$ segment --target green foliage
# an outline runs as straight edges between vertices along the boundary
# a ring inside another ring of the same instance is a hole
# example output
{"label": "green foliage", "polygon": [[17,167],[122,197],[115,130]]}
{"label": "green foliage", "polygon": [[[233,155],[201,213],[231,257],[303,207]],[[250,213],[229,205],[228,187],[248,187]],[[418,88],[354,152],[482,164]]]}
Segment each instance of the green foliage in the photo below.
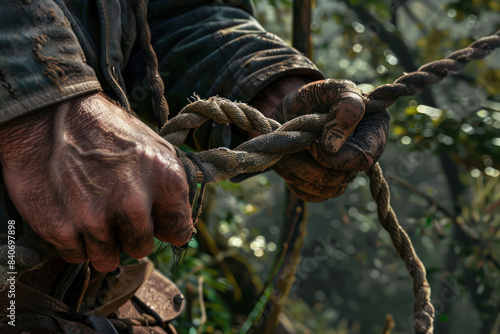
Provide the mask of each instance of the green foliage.
{"label": "green foliage", "polygon": [[[187,303],[190,305],[187,311],[179,318],[175,320],[174,325],[185,333],[194,329],[196,334],[198,327],[204,333],[226,333],[230,331],[232,313],[219,293],[230,290],[230,285],[220,272],[213,268],[213,258],[207,254],[199,251],[193,246],[197,243],[192,241],[188,253],[178,268],[171,268],[167,265],[173,262],[172,256],[168,251],[163,251],[158,254],[156,260],[159,265],[159,269],[169,276],[185,294]],[[207,315],[207,321],[203,324],[200,323],[202,313],[198,290],[200,283],[202,286],[204,305]],[[199,279],[199,278],[203,278],[202,284]]]}
{"label": "green foliage", "polygon": [[[215,185],[211,184],[207,186],[202,215],[198,224],[198,233],[190,243],[187,253],[177,267],[174,263],[173,255],[167,250],[158,251],[154,257],[159,269],[172,279],[185,294],[187,303],[190,305],[182,316],[174,321],[174,325],[183,333],[228,333],[232,331],[234,323],[234,317],[238,315],[239,308],[234,306],[234,300],[244,298],[247,294],[241,289],[260,289],[259,278],[255,277],[250,286],[245,286],[233,277],[237,275],[231,265],[232,261],[239,261],[239,255],[249,258],[255,257],[262,261],[270,261],[277,245],[265,239],[257,229],[248,230],[248,219],[262,211],[274,206],[273,189],[268,179],[264,176],[258,176],[237,184],[225,181]],[[200,224],[209,226],[206,233],[202,232]],[[200,301],[199,289],[202,289],[203,305]],[[206,311],[206,320],[202,321],[202,313]],[[236,298],[236,294],[242,294],[243,297]],[[251,269],[247,274],[254,275]]]}

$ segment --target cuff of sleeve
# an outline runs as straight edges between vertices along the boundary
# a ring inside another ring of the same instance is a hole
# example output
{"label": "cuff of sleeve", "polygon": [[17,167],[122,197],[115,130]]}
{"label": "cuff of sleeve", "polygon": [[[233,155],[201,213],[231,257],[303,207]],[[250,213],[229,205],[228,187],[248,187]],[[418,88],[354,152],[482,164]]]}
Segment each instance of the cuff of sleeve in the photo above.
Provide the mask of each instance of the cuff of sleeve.
{"label": "cuff of sleeve", "polygon": [[310,60],[288,45],[274,34],[266,32],[262,26],[248,13],[238,8],[223,6],[203,6],[168,20],[154,20],[150,22],[153,44],[159,58],[160,72],[169,74],[165,79],[166,96],[172,112],[178,111],[187,103],[185,99],[195,93],[202,98],[216,95],[244,102],[249,102],[261,90],[276,80],[286,76],[302,76],[315,80],[324,79],[323,75]]}
{"label": "cuff of sleeve", "polygon": [[87,63],[79,41],[65,13],[66,9],[62,1],[46,0],[17,2],[16,5],[4,5],[0,6],[0,87],[0,123],[6,122],[14,118],[87,93],[99,91],[101,87],[94,71]]}
{"label": "cuff of sleeve", "polygon": [[[230,99],[245,102],[251,101],[257,93],[278,79],[288,76],[302,76],[314,81],[324,79],[324,76],[310,60],[295,49],[287,45],[276,35],[263,31],[263,29],[252,17],[246,23],[229,29],[222,29],[215,34],[215,41],[218,45],[218,50],[227,61],[213,87],[231,87],[225,94]],[[232,86],[228,85],[232,80]]]}
{"label": "cuff of sleeve", "polygon": [[[237,78],[237,83],[230,95],[235,99],[244,102],[248,102],[252,100],[258,92],[265,88],[277,80],[289,76],[299,76],[304,77],[313,81],[324,79],[324,75],[304,56],[300,55],[285,55],[281,61],[276,61],[261,69],[257,69],[253,72],[244,75]],[[262,56],[257,60],[253,60],[251,61],[265,62],[266,56]]]}
{"label": "cuff of sleeve", "polygon": [[12,103],[9,104],[0,108],[0,123],[4,123],[13,119],[44,108],[84,95],[101,91],[101,85],[96,79],[82,82],[69,85],[65,85],[59,88],[47,89],[41,92],[24,96],[22,99],[13,99]]}

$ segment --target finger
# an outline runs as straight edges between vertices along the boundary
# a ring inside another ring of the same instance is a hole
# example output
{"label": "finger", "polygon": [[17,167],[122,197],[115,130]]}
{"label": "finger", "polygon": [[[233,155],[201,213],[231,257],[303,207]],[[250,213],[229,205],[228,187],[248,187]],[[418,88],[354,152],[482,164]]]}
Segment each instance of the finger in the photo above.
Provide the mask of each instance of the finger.
{"label": "finger", "polygon": [[361,92],[352,81],[346,80],[327,79],[309,83],[298,90],[287,95],[278,107],[276,115],[278,118],[277,120],[281,122],[287,121],[302,115],[318,113],[327,113],[331,110],[332,106],[339,98],[341,93],[348,92],[352,92],[361,95]]}
{"label": "finger", "polygon": [[319,142],[315,142],[310,146],[309,151],[314,158],[321,164],[326,167],[338,170],[342,170],[361,171],[369,169],[380,157],[384,150],[387,139],[389,128],[389,114],[385,112],[374,114],[369,114],[365,115],[356,128],[353,133],[344,144],[341,150],[335,154],[331,154],[325,151]]}
{"label": "finger", "polygon": [[73,224],[63,223],[55,223],[50,225],[57,228],[41,230],[33,226],[34,231],[43,239],[55,246],[57,252],[66,262],[73,263],[79,263],[88,259],[86,252],[85,244],[82,235],[75,230]]}
{"label": "finger", "polygon": [[153,234],[154,224],[149,210],[141,209],[136,209],[128,207],[125,212],[114,213],[113,224],[117,227],[118,239],[121,247],[121,251],[137,259],[143,258],[144,257],[151,253],[154,247],[154,239]]}
{"label": "finger", "polygon": [[188,243],[192,239],[194,228],[190,213],[191,209],[190,204],[184,205],[180,202],[177,206],[177,209],[172,210],[168,209],[169,205],[161,204],[153,206],[153,216],[155,235],[158,239],[169,243],[175,246],[180,247]]}
{"label": "finger", "polygon": [[337,195],[335,196],[326,196],[321,194],[319,195],[310,193],[302,190],[298,188],[293,185],[288,184],[289,187],[292,192],[298,197],[303,200],[307,202],[313,202],[315,203],[324,201],[329,199],[330,198],[337,197],[341,195],[345,192],[346,187],[342,187],[337,189]]}
{"label": "finger", "polygon": [[321,145],[324,150],[329,153],[333,154],[339,151],[343,147],[344,143],[354,130],[362,118],[365,110],[363,99],[357,93],[351,92],[345,92],[340,94],[339,98],[335,101],[333,105],[326,123],[323,129]]}
{"label": "finger", "polygon": [[66,247],[60,248],[62,247],[55,246],[57,252],[66,262],[71,263],[80,263],[85,261],[89,258],[86,253],[85,244],[81,235],[77,239],[77,240],[73,242],[71,247]]}
{"label": "finger", "polygon": [[113,225],[103,217],[97,217],[91,222],[84,224],[85,228],[82,232],[85,242],[86,252],[94,268],[100,272],[109,272],[115,270],[119,265],[119,246],[117,242]]}
{"label": "finger", "polygon": [[[316,202],[340,196],[344,192],[346,187],[356,176],[358,172],[346,171],[335,171],[331,169],[327,169],[317,163],[306,153],[301,153],[290,155],[281,160],[275,167],[275,171],[286,180],[289,187],[301,198],[308,201]],[[322,172],[318,173],[319,169]]]}
{"label": "finger", "polygon": [[155,196],[153,202],[152,214],[154,225],[154,233],[157,238],[178,247],[183,246],[191,240],[194,228],[191,216],[191,206],[189,202],[189,187],[186,180],[184,169],[180,165],[176,168],[170,168],[170,170],[157,175],[157,179],[155,183]]}
{"label": "finger", "polygon": [[347,185],[355,176],[355,172],[347,172],[347,175],[343,175],[342,178],[346,182],[339,182],[335,184],[331,185],[325,185],[314,183],[307,182],[306,180],[302,180],[295,174],[289,170],[285,170],[279,171],[278,174],[284,178],[291,189],[298,191],[301,193],[306,194],[306,193],[315,197],[326,199],[331,198],[337,197],[343,194]]}
{"label": "finger", "polygon": [[290,93],[277,108],[277,116],[283,118],[279,121],[286,121],[305,114],[324,113],[328,113],[329,116],[322,132],[322,148],[329,153],[335,153],[339,151],[346,140],[350,135],[364,115],[364,102],[361,96],[361,91],[357,88],[355,84],[347,80],[340,80],[328,79],[307,84],[295,92]]}
{"label": "finger", "polygon": [[151,210],[152,204],[150,190],[147,190],[147,184],[141,183],[138,185],[130,185],[117,191],[109,206],[113,211],[108,213],[110,223],[116,230],[118,241],[122,251],[135,258],[141,258],[146,256],[151,252],[154,247],[153,228],[154,230],[151,214]]}
{"label": "finger", "polygon": [[337,171],[326,167],[317,162],[307,151],[303,151],[289,155],[285,155],[274,167],[275,171],[287,180],[300,180],[307,183],[317,184],[325,186],[335,186],[339,184],[346,184],[353,180],[357,173],[350,171]]}

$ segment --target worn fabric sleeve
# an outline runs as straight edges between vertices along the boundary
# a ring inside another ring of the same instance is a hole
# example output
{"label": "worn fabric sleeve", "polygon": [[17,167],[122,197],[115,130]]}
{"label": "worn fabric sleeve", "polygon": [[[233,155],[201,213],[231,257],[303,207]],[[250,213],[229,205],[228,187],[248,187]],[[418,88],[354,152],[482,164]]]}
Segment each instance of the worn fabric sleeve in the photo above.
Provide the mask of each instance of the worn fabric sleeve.
{"label": "worn fabric sleeve", "polygon": [[53,0],[25,1],[5,0],[0,7],[0,122],[5,122],[16,117],[83,94],[100,90],[101,86],[97,80],[94,71],[85,62],[84,54],[70,25],[57,1]]}
{"label": "worn fabric sleeve", "polygon": [[168,1],[152,1],[149,5],[149,22],[152,33],[152,42],[159,61],[160,73],[164,78],[166,89],[166,94],[170,107],[174,112],[187,103],[186,99],[194,93],[203,98],[216,95],[248,103],[260,90],[281,77],[293,75],[301,75],[316,79],[323,79],[322,74],[308,58],[286,44],[276,35],[266,32],[262,27],[248,12],[236,7],[226,6],[203,6],[166,19],[164,6]]}

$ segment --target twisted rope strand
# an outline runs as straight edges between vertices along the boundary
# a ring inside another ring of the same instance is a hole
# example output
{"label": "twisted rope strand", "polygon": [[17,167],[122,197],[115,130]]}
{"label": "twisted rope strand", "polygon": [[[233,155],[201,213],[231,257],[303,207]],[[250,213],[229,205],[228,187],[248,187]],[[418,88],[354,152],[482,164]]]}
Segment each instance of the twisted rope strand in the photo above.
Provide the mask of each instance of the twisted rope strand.
{"label": "twisted rope strand", "polygon": [[[185,107],[180,114],[170,120],[161,130],[160,134],[164,135],[164,139],[176,146],[180,145],[186,138],[190,129],[199,127],[206,121],[210,119],[223,124],[234,123],[245,131],[258,130],[262,135],[245,142],[233,150],[225,148],[218,148],[196,153],[196,155],[204,165],[206,173],[198,176],[197,181],[216,182],[229,179],[238,175],[246,173],[261,172],[278,162],[284,154],[292,153],[304,150],[319,136],[327,119],[328,114],[309,114],[294,119],[282,125],[278,122],[264,116],[256,109],[242,103],[232,102],[224,98],[212,97],[207,100],[198,100]],[[197,167],[189,165],[190,170]]]}
{"label": "twisted rope strand", "polygon": [[233,123],[240,128],[246,131],[256,130],[263,134],[270,133],[282,125],[273,119],[262,117],[262,114],[257,109],[253,108],[246,104],[242,103],[233,102],[227,99],[218,97],[211,97],[207,100],[201,100],[196,97],[196,100],[182,109],[180,113],[165,124],[160,131],[161,136],[175,146],[178,146],[184,142],[188,134],[191,129],[197,128],[210,119],[218,123],[227,125]]}
{"label": "twisted rope strand", "polygon": [[389,107],[400,97],[417,95],[428,85],[435,84],[452,74],[455,74],[464,68],[471,60],[482,59],[489,55],[494,49],[500,47],[500,30],[493,35],[482,38],[474,42],[465,48],[454,52],[444,59],[431,62],[420,67],[417,71],[405,74],[391,84],[382,85],[371,92],[365,97],[366,113],[374,113],[382,111]]}
{"label": "twisted rope strand", "polygon": [[384,178],[379,164],[377,163],[366,172],[370,179],[370,191],[374,199],[377,204],[377,208],[379,220],[384,229],[388,231],[397,254],[405,263],[408,271],[413,279],[413,291],[415,296],[414,315],[414,323],[416,334],[429,334],[433,333],[433,327],[434,309],[430,300],[430,287],[426,278],[426,270],[416,253],[409,237],[399,224],[396,216],[390,204],[390,197],[389,186]]}
{"label": "twisted rope strand", "polygon": [[164,84],[158,72],[158,61],[154,50],[151,44],[151,33],[149,25],[147,21],[147,5],[146,1],[133,1],[134,11],[136,13],[137,29],[137,40],[146,64],[146,77],[147,89],[151,90],[151,106],[157,117],[160,124],[164,124],[168,118],[169,109],[168,104],[164,95]]}

